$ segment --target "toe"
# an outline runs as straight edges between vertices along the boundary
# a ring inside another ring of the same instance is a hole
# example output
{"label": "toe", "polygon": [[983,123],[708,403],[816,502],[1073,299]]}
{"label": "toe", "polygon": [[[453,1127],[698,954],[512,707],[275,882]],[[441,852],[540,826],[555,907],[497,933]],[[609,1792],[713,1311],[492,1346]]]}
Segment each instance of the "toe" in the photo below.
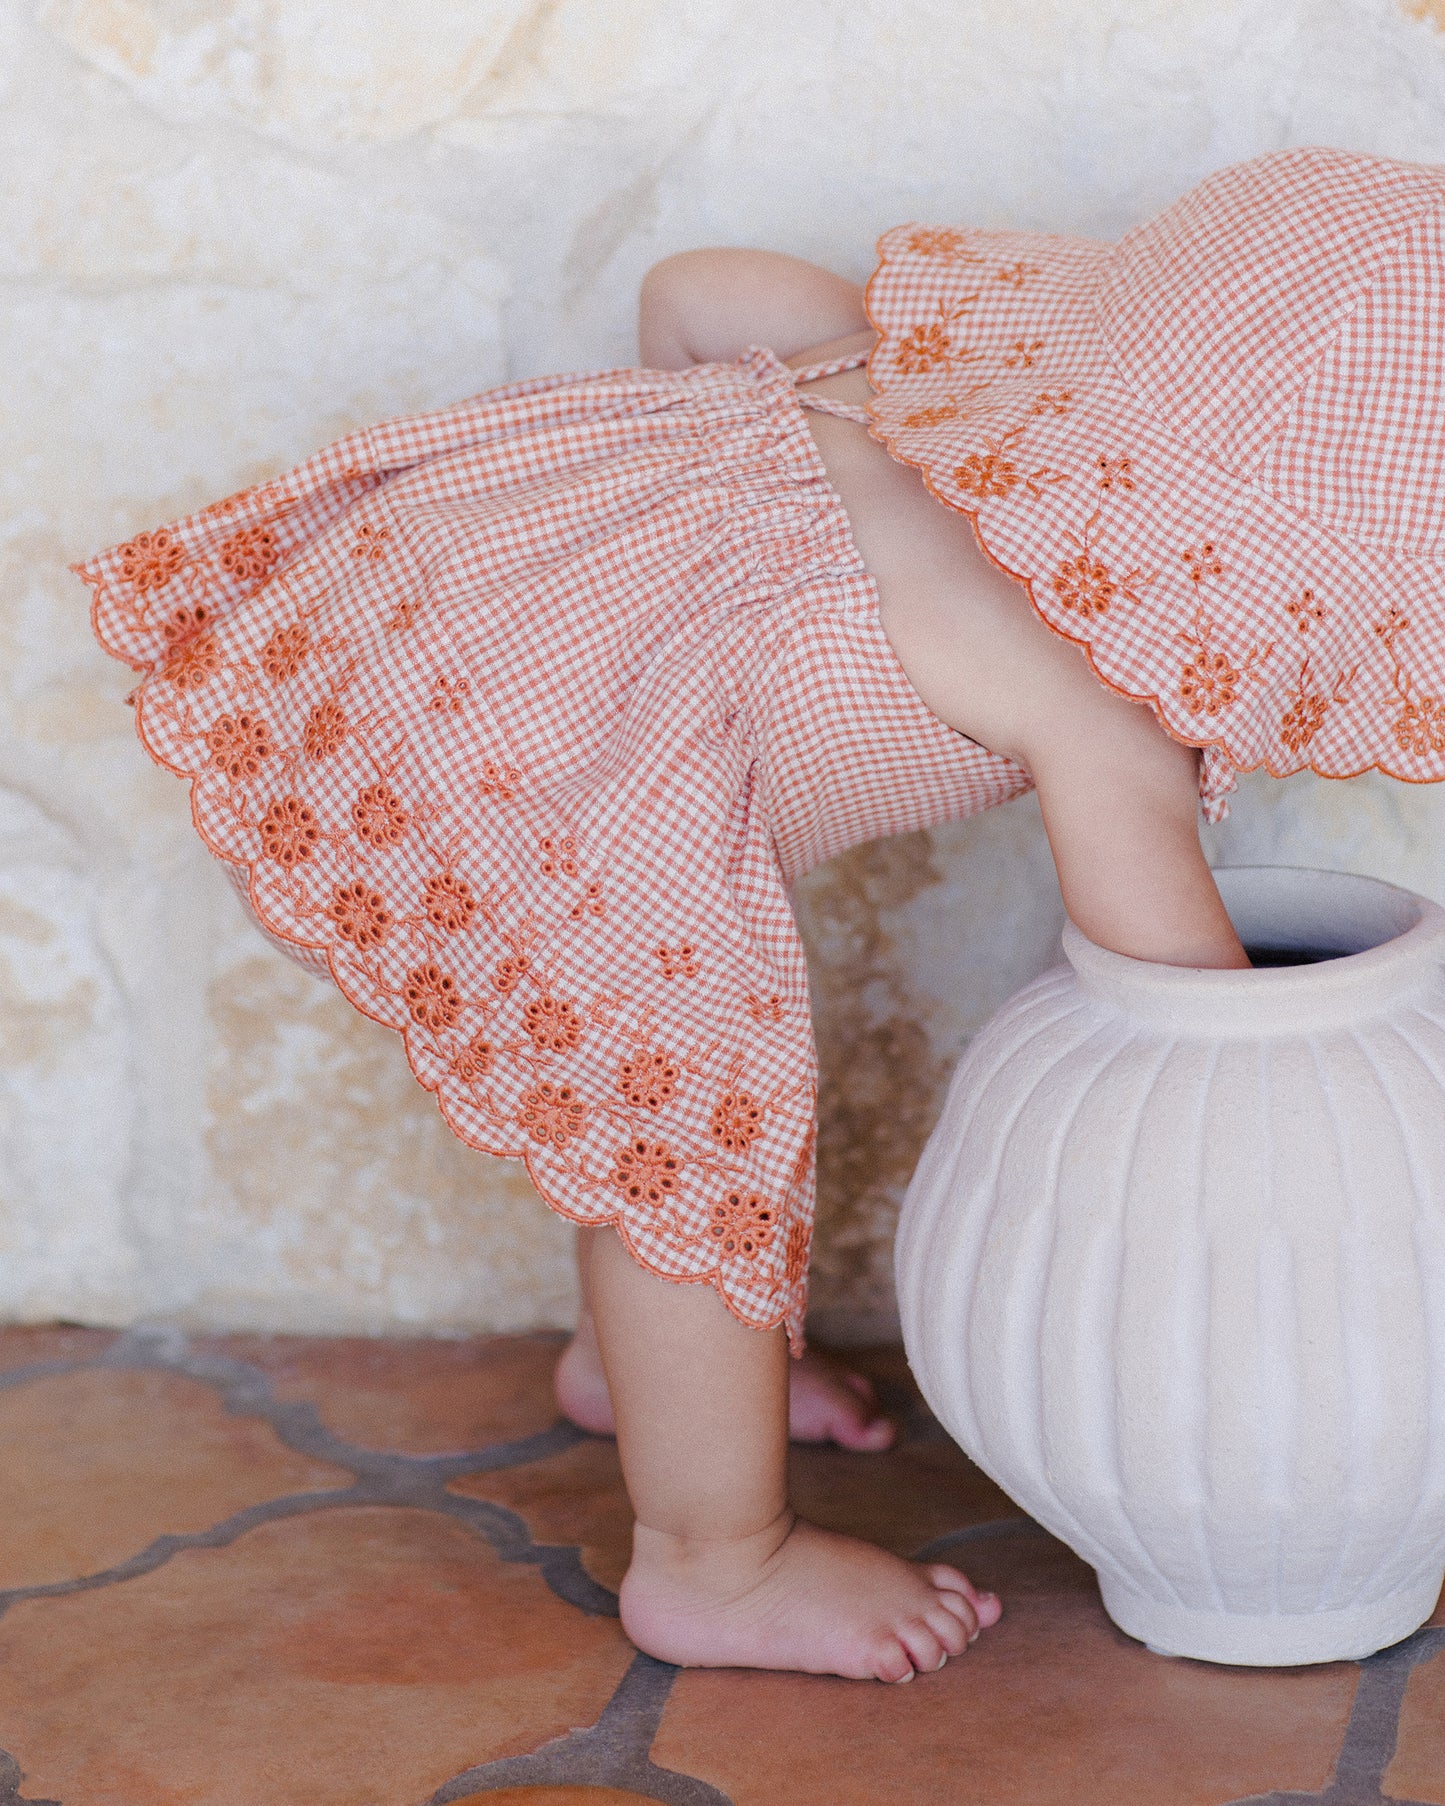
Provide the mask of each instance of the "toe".
{"label": "toe", "polygon": [[985,1628],[997,1622],[1002,1612],[1002,1606],[996,1595],[978,1589],[958,1570],[946,1564],[934,1564],[928,1568],[927,1573],[934,1586],[944,1593],[951,1593],[965,1600],[976,1618],[979,1626]]}
{"label": "toe", "polygon": [[[978,1631],[977,1620],[958,1595],[939,1595],[940,1603],[927,1614],[928,1622],[946,1652],[953,1655],[962,1654]],[[950,1600],[957,1602],[956,1607],[949,1604]]]}
{"label": "toe", "polygon": [[912,1680],[915,1670],[908,1652],[900,1641],[895,1640],[878,1654],[874,1664],[874,1673],[881,1682],[896,1683]]}
{"label": "toe", "polygon": [[941,1666],[948,1653],[946,1647],[925,1619],[919,1618],[905,1623],[900,1629],[900,1638],[915,1671],[921,1673],[933,1672]]}

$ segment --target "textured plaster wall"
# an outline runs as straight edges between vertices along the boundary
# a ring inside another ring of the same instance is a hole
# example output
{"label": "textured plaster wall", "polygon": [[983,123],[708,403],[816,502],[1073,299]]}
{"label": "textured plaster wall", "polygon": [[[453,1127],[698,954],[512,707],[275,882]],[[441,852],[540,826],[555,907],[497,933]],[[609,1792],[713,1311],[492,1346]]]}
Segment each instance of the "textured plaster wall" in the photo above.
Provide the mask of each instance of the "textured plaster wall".
{"label": "textured plaster wall", "polygon": [[[797,250],[863,279],[876,233],[904,217],[1117,235],[1212,168],[1262,149],[1310,140],[1445,162],[1445,4],[1366,0],[540,0],[0,0],[0,344],[4,347],[0,543],[0,1316],[310,1328],[509,1327],[566,1322],[573,1307],[568,1231],[535,1200],[521,1167],[471,1154],[450,1138],[392,1039],[260,941],[191,834],[181,788],[151,767],[132,740],[126,674],[94,649],[69,560],[282,467],[346,428],[539,371],[632,362],[635,285],[651,260],[697,242],[751,243]],[[961,1044],[993,1007],[1052,957],[1060,909],[1035,811],[1028,801],[966,825],[874,845],[814,873],[798,890],[823,1061],[817,1321],[833,1334],[887,1325],[892,1216]],[[1445,898],[1445,795],[1369,780],[1331,785],[1246,783],[1218,853],[1367,870]]]}

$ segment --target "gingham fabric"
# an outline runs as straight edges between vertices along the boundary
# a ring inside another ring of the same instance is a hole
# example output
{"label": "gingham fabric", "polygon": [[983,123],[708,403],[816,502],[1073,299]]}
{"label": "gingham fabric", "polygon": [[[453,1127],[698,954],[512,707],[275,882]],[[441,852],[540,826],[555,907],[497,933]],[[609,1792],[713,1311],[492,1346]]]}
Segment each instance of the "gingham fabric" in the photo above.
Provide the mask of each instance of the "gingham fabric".
{"label": "gingham fabric", "polygon": [[1037,611],[1053,630],[1084,645],[1107,686],[1149,704],[1173,736],[1207,748],[1201,775],[1206,814],[1217,820],[1238,769],[1347,777],[1373,768],[1416,783],[1445,777],[1445,169],[1306,147],[1267,155],[1217,173],[1114,246],[1076,238],[907,224],[884,234],[866,305],[881,337],[869,364],[874,430],[897,458],[920,467],[935,495],[972,517],[985,552],[1027,586]]}
{"label": "gingham fabric", "polygon": [[913,691],[880,627],[876,594],[808,430],[791,370],[759,348],[730,364],[542,378],[348,436],[288,473],[78,566],[94,593],[94,628],[107,649],[146,675],[133,696],[141,739],[157,761],[189,780],[195,826],[236,875],[261,926],[333,979],[358,1009],[402,1034],[413,1070],[464,1143],[523,1160],[546,1202],[579,1224],[615,1224],[640,1263],[668,1279],[710,1283],[744,1324],[786,1327],[800,1350],[814,1190],[816,1069],[805,962],[786,891],[796,876],[852,844],[983,810],[1028,788],[1024,772],[943,726]]}

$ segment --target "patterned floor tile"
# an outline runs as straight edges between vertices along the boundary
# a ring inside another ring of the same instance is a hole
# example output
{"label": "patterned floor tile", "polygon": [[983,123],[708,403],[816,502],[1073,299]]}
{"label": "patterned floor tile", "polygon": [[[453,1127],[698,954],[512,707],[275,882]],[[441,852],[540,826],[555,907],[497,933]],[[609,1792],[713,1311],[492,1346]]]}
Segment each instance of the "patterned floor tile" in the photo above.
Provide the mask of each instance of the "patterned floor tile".
{"label": "patterned floor tile", "polygon": [[224,1549],[186,1551],[149,1575],[94,1592],[19,1604],[0,1623],[0,1746],[13,1752],[26,1772],[27,1794],[87,1806],[410,1806],[477,1762],[521,1753],[598,1718],[634,1655],[615,1620],[586,1616],[555,1598],[533,1566],[502,1562],[483,1540],[432,1512],[365,1507],[266,1524]]}
{"label": "patterned floor tile", "polygon": [[509,1788],[468,1795],[451,1806],[656,1806],[652,1797],[610,1788],[541,1786],[537,1787]]}
{"label": "patterned floor tile", "polygon": [[3,1533],[0,1537],[0,1589],[46,1584],[98,1572],[139,1552],[162,1535],[202,1530],[242,1509],[284,1494],[346,1485],[347,1472],[285,1447],[265,1422],[229,1415],[214,1390],[180,1374],[101,1367],[32,1381],[0,1392],[0,1446],[4,1451]]}
{"label": "patterned floor tile", "polygon": [[196,1339],[196,1347],[209,1347],[262,1368],[279,1399],[314,1401],[324,1422],[336,1434],[363,1446],[416,1454],[452,1452],[530,1436],[557,1421],[551,1386],[552,1372],[565,1338],[555,1333],[478,1339],[246,1336]]}
{"label": "patterned floor tile", "polygon": [[1405,1690],[1394,1759],[1386,1771],[1383,1790],[1388,1798],[1445,1806],[1445,1649],[1413,1670]]}
{"label": "patterned floor tile", "polygon": [[610,1438],[588,1437],[574,1447],[548,1459],[513,1468],[463,1477],[450,1483],[449,1491],[502,1504],[521,1514],[536,1542],[580,1544],[584,1569],[602,1585],[616,1591],[630,1561],[632,1512],[623,1483],[616,1443]]}
{"label": "patterned floor tile", "polygon": [[1352,1664],[1297,1670],[1235,1670],[1154,1656],[1116,1630],[1103,1614],[1091,1572],[1060,1545],[1035,1533],[965,1542],[954,1555],[978,1580],[1006,1598],[1007,1618],[961,1659],[902,1688],[797,1675],[691,1670],[678,1676],[652,1751],[655,1763],[706,1779],[739,1806],[875,1806],[891,1800],[914,1806],[957,1806],[964,1800],[1007,1806],[1214,1806],[1277,1789],[1316,1790],[1329,1780],[1353,1700],[1358,1672]]}

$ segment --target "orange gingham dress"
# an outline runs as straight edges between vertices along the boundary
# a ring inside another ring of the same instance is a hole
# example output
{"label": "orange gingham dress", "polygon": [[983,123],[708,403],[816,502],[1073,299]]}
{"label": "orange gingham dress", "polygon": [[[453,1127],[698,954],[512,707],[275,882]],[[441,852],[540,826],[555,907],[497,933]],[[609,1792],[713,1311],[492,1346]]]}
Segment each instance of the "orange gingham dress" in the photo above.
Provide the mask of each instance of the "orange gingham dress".
{"label": "orange gingham dress", "polygon": [[878,598],[804,420],[797,382],[861,362],[854,358],[796,373],[758,347],[734,361],[675,372],[624,370],[533,379],[349,435],[288,472],[77,566],[93,591],[93,626],[106,649],[145,675],[133,695],[140,737],[156,761],[190,781],[193,821],[269,935],[334,981],[357,1009],[401,1033],[413,1071],[468,1146],[524,1160],[540,1196],[575,1223],[615,1226],[640,1264],[671,1280],[709,1283],[745,1325],[785,1328],[800,1351],[813,1206],[817,1073],[805,960],[787,894],[798,875],[856,843],[976,813],[1029,787],[1023,771],[941,724],[916,695],[880,627]]}

